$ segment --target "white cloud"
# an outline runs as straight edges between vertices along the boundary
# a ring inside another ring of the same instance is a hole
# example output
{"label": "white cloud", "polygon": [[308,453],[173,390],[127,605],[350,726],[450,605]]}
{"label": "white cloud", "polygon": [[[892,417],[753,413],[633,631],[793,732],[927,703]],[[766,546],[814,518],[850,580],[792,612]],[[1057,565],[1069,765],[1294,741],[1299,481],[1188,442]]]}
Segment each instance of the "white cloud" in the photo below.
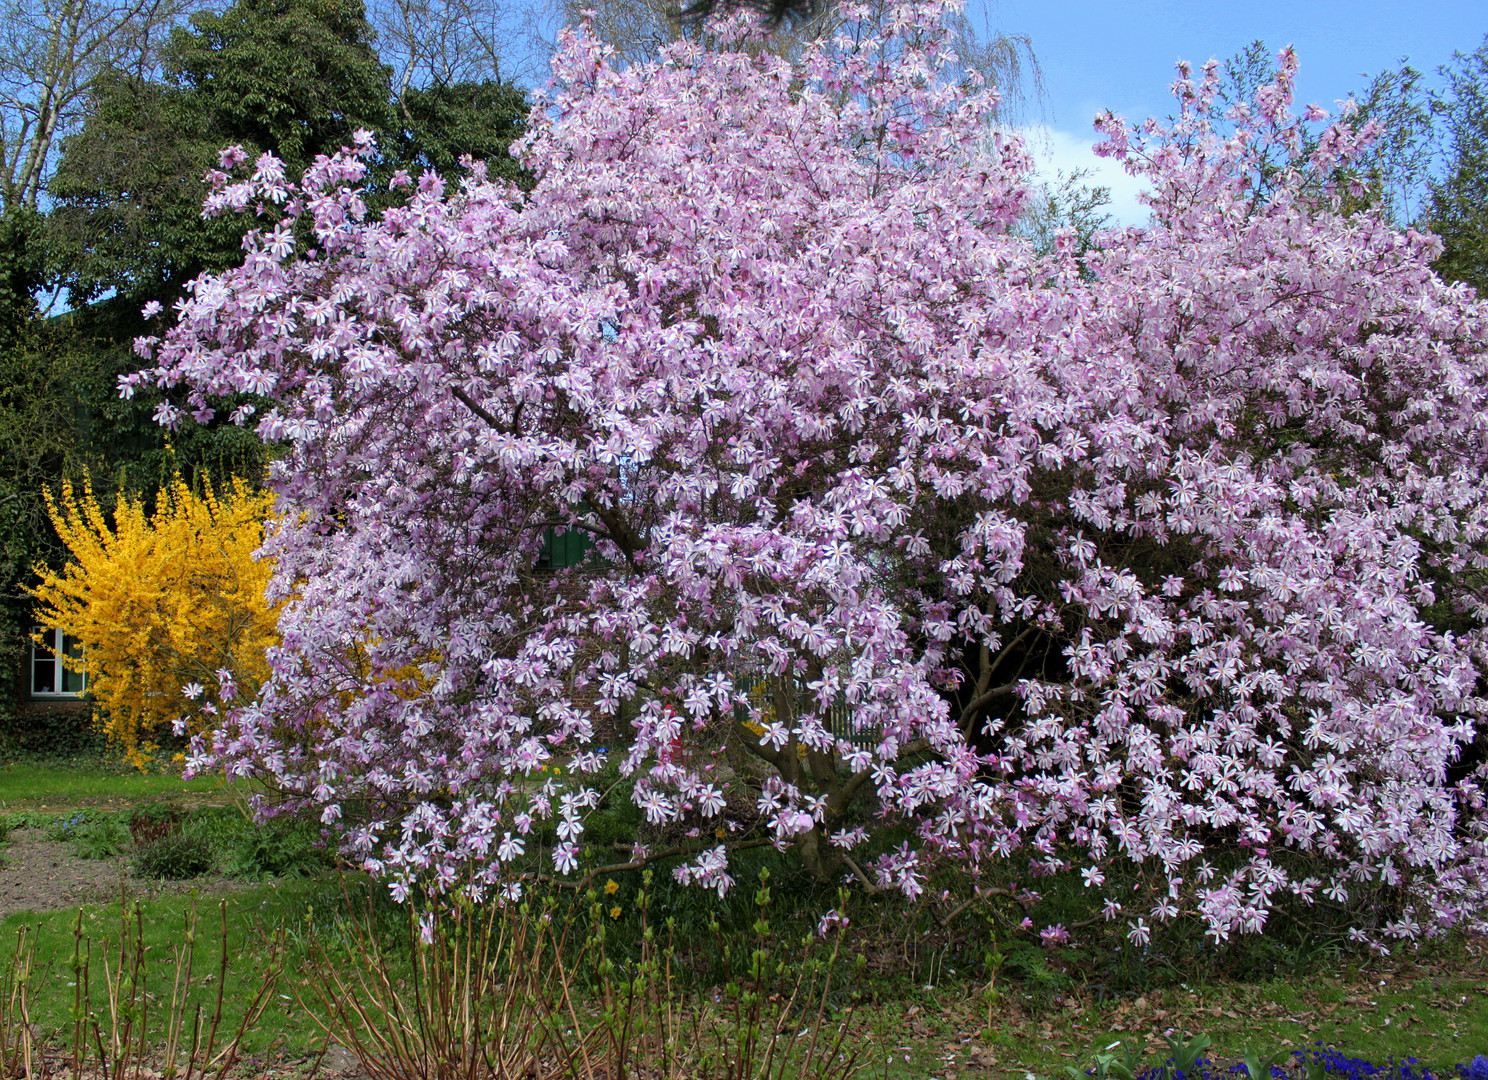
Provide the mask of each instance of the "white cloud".
{"label": "white cloud", "polygon": [[1138,201],[1137,194],[1148,187],[1145,180],[1128,175],[1118,160],[1099,157],[1093,151],[1095,139],[1044,126],[1037,126],[1019,130],[1035,160],[1039,179],[1053,181],[1059,173],[1071,174],[1080,169],[1087,170],[1086,185],[1109,187],[1111,200],[1106,209],[1119,225],[1143,225],[1148,217],[1148,209]]}

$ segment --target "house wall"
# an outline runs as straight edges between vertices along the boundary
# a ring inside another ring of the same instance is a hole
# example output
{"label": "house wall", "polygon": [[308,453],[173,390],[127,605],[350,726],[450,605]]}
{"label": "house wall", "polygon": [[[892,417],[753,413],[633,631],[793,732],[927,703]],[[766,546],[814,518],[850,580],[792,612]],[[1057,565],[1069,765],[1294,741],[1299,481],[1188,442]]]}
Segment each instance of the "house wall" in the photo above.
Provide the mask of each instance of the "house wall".
{"label": "house wall", "polygon": [[3,735],[3,747],[14,752],[63,755],[82,751],[98,742],[91,725],[91,703],[81,698],[33,698],[30,693],[30,650],[26,649],[12,669],[11,699],[14,703],[14,714]]}

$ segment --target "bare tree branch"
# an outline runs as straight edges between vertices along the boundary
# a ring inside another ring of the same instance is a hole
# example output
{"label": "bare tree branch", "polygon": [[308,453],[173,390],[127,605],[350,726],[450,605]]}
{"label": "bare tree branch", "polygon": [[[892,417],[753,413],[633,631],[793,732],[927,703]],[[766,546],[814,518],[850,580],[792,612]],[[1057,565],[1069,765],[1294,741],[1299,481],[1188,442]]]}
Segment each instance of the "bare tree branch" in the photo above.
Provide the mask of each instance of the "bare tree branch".
{"label": "bare tree branch", "polygon": [[80,120],[90,82],[109,69],[151,70],[159,47],[171,29],[203,5],[206,0],[3,0],[0,4],[0,208],[35,208],[46,184],[58,143]]}
{"label": "bare tree branch", "polygon": [[367,15],[375,30],[379,56],[393,68],[394,95],[407,120],[403,101],[410,89],[532,78],[539,72],[522,69],[528,13],[523,3],[496,3],[491,0],[369,0]]}

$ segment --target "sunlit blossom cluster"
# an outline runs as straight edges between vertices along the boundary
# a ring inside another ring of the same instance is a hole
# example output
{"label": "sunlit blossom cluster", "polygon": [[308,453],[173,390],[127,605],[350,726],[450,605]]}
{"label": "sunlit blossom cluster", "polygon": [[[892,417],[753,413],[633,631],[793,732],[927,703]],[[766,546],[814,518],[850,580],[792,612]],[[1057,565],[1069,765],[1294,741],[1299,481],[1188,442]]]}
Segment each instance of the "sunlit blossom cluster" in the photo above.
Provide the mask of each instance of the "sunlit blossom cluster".
{"label": "sunlit blossom cluster", "polygon": [[[1292,56],[1251,104],[1220,113],[1217,71],[1179,78],[1177,119],[1135,127],[1104,117],[1104,149],[1151,182],[1151,224],[1105,235],[1097,252],[1039,254],[1013,230],[1027,197],[1027,155],[1011,136],[987,134],[996,98],[957,78],[937,3],[903,4],[884,30],[823,41],[796,60],[676,43],[658,63],[620,69],[583,29],[567,34],[520,152],[538,185],[525,195],[471,167],[465,177],[412,180],[405,204],[371,217],[362,188],[375,147],[366,141],[290,180],[274,159],[222,161],[209,211],[273,210],[278,223],[250,236],[241,268],[196,280],[173,329],[138,343],[151,368],[124,383],[189,384],[204,416],[210,395],[250,392],[273,403],[252,421],[288,449],[272,479],[284,512],[272,540],[283,638],[262,694],[196,747],[194,761],[261,776],[339,821],[350,803],[391,809],[344,822],[347,849],[402,890],[476,862],[503,888],[540,822],[558,829],[544,872],[572,874],[581,862],[595,735],[621,717],[632,734],[621,766],[651,827],[694,839],[676,876],[724,893],[732,847],[763,841],[796,850],[816,871],[920,896],[937,864],[992,882],[1015,860],[1035,875],[1079,868],[1135,942],[1174,917],[1200,918],[1216,938],[1260,930],[1281,900],[1355,906],[1361,935],[1409,937],[1485,922],[1484,769],[1464,753],[1480,735],[1487,412],[1484,307],[1430,273],[1436,241],[1342,209],[1348,159],[1369,135],[1340,121],[1309,144],[1291,106]],[[742,733],[769,777],[744,793],[674,748],[718,746]],[[533,571],[547,530],[579,529],[594,545],[585,565],[549,575]],[[766,711],[749,687],[788,687]],[[909,825],[911,840],[878,841],[886,823]]]}

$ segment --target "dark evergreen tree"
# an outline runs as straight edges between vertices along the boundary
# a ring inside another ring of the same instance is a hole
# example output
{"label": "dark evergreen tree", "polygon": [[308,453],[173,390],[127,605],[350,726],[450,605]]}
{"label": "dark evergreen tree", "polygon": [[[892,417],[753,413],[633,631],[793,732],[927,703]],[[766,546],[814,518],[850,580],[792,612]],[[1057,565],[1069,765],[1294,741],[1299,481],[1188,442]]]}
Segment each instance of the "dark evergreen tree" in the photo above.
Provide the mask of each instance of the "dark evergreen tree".
{"label": "dark evergreen tree", "polygon": [[382,140],[389,164],[415,172],[423,167],[449,177],[458,174],[460,159],[465,155],[486,162],[491,177],[503,176],[523,184],[527,177],[509,151],[511,143],[523,133],[527,105],[524,91],[510,83],[489,80],[408,88],[399,101],[392,129]]}
{"label": "dark evergreen tree", "polygon": [[231,141],[221,122],[192,88],[115,72],[96,82],[91,91],[89,115],[81,130],[64,141],[61,162],[50,187],[55,206],[49,217],[50,254],[56,280],[67,288],[75,306],[112,294],[136,309],[149,299],[172,302],[185,282],[204,270],[224,269],[240,252],[241,222],[202,219],[203,173],[216,160],[216,151]]}
{"label": "dark evergreen tree", "polygon": [[378,60],[362,0],[241,0],[221,14],[197,14],[190,30],[178,29],[173,35],[166,64],[174,82],[192,93],[200,107],[210,116],[217,136],[253,149],[271,150],[292,168],[302,167],[318,154],[334,152],[357,128],[382,129],[388,120],[390,71]]}
{"label": "dark evergreen tree", "polygon": [[189,29],[177,29],[164,55],[162,80],[114,70],[93,82],[85,124],[64,142],[61,160],[52,182],[51,255],[57,277],[77,302],[112,293],[135,308],[152,299],[170,305],[186,281],[205,270],[221,269],[239,257],[242,222],[202,220],[203,175],[225,145],[240,144],[252,154],[271,150],[295,169],[349,142],[356,128],[383,128],[389,119],[389,71],[378,62],[360,0],[242,0],[221,14],[198,14]]}

